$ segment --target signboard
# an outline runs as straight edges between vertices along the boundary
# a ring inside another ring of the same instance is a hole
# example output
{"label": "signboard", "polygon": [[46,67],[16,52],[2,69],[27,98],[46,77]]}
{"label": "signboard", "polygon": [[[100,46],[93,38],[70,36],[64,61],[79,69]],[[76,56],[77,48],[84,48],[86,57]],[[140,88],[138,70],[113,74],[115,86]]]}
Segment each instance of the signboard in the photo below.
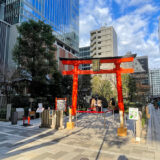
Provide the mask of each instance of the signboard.
{"label": "signboard", "polygon": [[66,109],[66,98],[56,98],[56,110],[61,111],[61,110],[65,111]]}
{"label": "signboard", "polygon": [[129,108],[129,119],[132,120],[138,120],[138,108]]}
{"label": "signboard", "polygon": [[42,103],[38,103],[38,107],[36,111],[38,113],[42,113],[44,110]]}
{"label": "signboard", "polygon": [[94,59],[96,60],[92,60],[92,64],[94,65],[92,65],[93,71],[99,71],[100,69],[100,60],[98,59]]}

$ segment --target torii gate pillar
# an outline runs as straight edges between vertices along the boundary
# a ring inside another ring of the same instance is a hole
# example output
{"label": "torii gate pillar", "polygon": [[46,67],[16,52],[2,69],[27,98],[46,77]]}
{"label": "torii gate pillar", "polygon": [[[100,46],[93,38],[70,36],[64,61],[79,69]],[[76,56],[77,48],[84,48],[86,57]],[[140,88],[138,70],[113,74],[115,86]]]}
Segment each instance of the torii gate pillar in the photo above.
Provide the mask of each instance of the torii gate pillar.
{"label": "torii gate pillar", "polygon": [[123,101],[122,86],[121,74],[120,69],[120,63],[115,63],[116,69],[117,70],[116,75],[117,86],[118,102],[119,109],[120,121],[120,128],[117,129],[117,132],[118,136],[126,136],[127,134],[127,128],[124,127],[124,105]]}
{"label": "torii gate pillar", "polygon": [[72,96],[72,115],[76,115],[77,102],[77,98],[78,84],[78,65],[74,65],[74,69],[73,73],[74,72],[73,77],[73,81]]}

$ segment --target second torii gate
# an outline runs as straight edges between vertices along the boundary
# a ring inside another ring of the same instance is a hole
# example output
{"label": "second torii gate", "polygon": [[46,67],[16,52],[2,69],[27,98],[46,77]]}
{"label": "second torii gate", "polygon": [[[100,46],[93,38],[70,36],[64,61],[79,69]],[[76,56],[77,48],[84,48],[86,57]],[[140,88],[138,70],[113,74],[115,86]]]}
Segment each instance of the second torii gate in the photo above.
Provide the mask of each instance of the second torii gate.
{"label": "second torii gate", "polygon": [[[132,62],[134,59],[136,55],[134,54],[123,57],[121,56],[116,57],[112,57],[96,58],[74,59],[76,58],[60,58],[60,61],[61,59],[63,65],[73,65],[74,67],[74,69],[70,71],[62,71],[63,75],[73,75],[73,80],[72,99],[72,115],[76,115],[77,103],[77,99],[78,81],[78,75],[89,74],[110,74],[114,73],[116,74],[117,86],[118,100],[118,104],[120,111],[120,128],[118,128],[118,135],[122,136],[125,135],[127,130],[125,128],[124,130],[123,118],[124,108],[122,90],[122,86],[121,73],[131,73],[135,72],[133,68],[131,68],[125,69],[120,67],[121,63],[130,62]],[[94,61],[97,60],[98,60],[100,64],[107,63],[113,63],[115,66],[115,68],[108,70],[103,70],[101,69],[96,71],[90,70],[81,70],[79,69],[79,65],[84,64],[92,64],[93,60]]]}

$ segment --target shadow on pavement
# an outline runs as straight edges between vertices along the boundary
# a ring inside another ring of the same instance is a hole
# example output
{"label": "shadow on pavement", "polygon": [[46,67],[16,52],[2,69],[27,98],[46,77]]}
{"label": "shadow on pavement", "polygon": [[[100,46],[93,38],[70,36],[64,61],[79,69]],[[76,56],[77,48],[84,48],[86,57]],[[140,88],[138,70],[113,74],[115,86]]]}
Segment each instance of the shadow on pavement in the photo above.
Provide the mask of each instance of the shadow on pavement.
{"label": "shadow on pavement", "polygon": [[[106,127],[104,127],[103,116],[97,118],[97,116],[94,116],[87,119],[86,115],[81,115],[78,119],[78,127],[71,131],[65,130],[61,131],[44,129],[38,129],[35,131],[30,131],[31,133],[26,133],[20,129],[16,128],[15,131],[9,132],[12,134],[18,135],[20,137],[17,141],[17,143],[12,145],[11,143],[8,143],[7,149],[8,150],[4,151],[3,156],[0,156],[2,159],[5,158],[9,158],[16,155],[30,151],[34,151],[34,150],[53,145],[57,144],[61,142],[65,139],[66,140],[72,145],[72,141],[78,143],[82,141],[87,144],[89,140],[90,141],[95,138],[99,141],[96,142],[102,142],[97,144],[97,151],[96,159],[98,160],[102,149],[104,144],[109,146],[110,148],[115,146],[118,148],[122,148],[120,147],[124,145],[130,140],[127,138],[123,138],[123,139],[117,136],[117,126],[115,125],[118,121],[118,119],[113,120],[111,116],[113,115],[108,116],[108,119],[106,119]],[[56,135],[57,136],[50,137],[48,137],[52,135]],[[27,132],[29,132],[29,130],[24,130]],[[33,141],[35,144],[32,145]],[[35,142],[36,140],[39,144]],[[46,133],[41,133],[44,132]],[[122,159],[117,159],[120,160]]]}
{"label": "shadow on pavement", "polygon": [[128,158],[124,155],[120,155],[117,160],[128,160]]}
{"label": "shadow on pavement", "polygon": [[4,157],[2,158],[8,158],[19,154],[20,153],[25,153],[25,152],[41,148],[46,146],[53,145],[58,143],[65,138],[75,134],[79,132],[85,128],[82,128],[78,130],[64,136],[57,138],[50,140],[52,141],[47,141],[47,142],[36,145],[22,149],[20,149],[16,151],[12,151],[12,150],[16,150],[15,149],[23,146],[24,145],[31,143],[35,141],[39,141],[40,139],[51,135],[51,134],[53,135],[56,131],[57,130],[53,130],[44,134],[39,135],[34,137],[34,138],[24,141],[22,140],[24,142],[19,142],[11,146],[9,146],[7,147],[11,149],[5,153],[4,152]]}

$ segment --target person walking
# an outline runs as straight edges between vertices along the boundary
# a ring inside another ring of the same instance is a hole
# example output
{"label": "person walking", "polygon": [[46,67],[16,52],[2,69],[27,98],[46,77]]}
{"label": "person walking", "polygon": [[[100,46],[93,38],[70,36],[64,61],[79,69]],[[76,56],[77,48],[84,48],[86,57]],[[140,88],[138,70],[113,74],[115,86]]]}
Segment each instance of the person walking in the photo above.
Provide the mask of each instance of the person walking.
{"label": "person walking", "polygon": [[110,103],[110,108],[112,111],[112,113],[114,113],[115,107],[115,102],[114,98],[111,98]]}
{"label": "person walking", "polygon": [[158,99],[157,105],[158,107],[156,108],[160,109],[160,99]]}

